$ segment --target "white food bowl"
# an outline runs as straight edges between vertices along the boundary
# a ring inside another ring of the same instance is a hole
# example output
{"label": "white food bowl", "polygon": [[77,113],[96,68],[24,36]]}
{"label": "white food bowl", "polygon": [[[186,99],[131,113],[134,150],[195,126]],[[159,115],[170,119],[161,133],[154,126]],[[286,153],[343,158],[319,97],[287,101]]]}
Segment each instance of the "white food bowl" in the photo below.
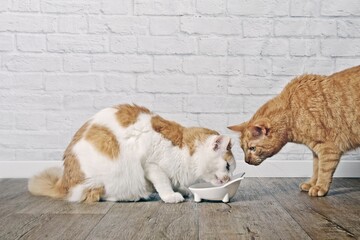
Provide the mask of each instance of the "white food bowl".
{"label": "white food bowl", "polygon": [[228,202],[235,194],[239,186],[242,179],[244,179],[243,175],[245,174],[244,172],[240,173],[233,176],[230,181],[223,185],[219,186],[214,186],[213,184],[209,183],[198,183],[193,185],[189,187],[190,191],[193,193],[195,202],[199,202],[203,199],[210,200],[215,200],[219,201]]}

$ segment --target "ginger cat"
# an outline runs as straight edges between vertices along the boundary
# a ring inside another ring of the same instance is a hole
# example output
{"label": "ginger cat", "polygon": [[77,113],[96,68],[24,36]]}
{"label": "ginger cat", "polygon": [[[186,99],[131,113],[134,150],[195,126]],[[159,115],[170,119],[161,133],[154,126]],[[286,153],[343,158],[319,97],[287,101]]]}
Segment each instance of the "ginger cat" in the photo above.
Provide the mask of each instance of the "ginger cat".
{"label": "ginger cat", "polygon": [[197,181],[202,180],[216,184],[227,182],[235,168],[235,162],[231,150],[231,142],[229,137],[219,135],[216,131],[204,128],[186,128],[174,122],[168,121],[152,113],[146,108],[134,105],[121,105],[104,109],[95,115],[78,130],[64,153],[64,168],[50,168],[29,180],[28,189],[33,194],[65,199],[72,202],[92,202],[101,200],[116,201],[135,201],[148,198],[151,193],[157,191],[161,199],[167,203],[175,203],[184,201],[183,195],[189,194],[187,187]]}
{"label": "ginger cat", "polygon": [[313,174],[310,180],[300,185],[301,191],[308,191],[309,196],[324,196],[328,193],[334,172],[343,153],[360,146],[360,65],[328,76],[312,75],[303,75],[296,78],[287,85],[280,94],[263,105],[249,121],[228,128],[235,131],[240,132],[240,138],[241,146],[245,154],[245,162],[254,165],[258,165],[267,158],[279,152],[287,142],[291,142],[305,144],[313,151]]}

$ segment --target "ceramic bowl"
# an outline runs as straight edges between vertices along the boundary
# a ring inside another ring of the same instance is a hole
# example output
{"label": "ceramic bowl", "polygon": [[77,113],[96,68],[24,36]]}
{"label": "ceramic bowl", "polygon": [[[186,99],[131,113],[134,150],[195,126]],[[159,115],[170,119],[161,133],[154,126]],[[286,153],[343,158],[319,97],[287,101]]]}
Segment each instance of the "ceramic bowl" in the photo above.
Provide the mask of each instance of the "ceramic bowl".
{"label": "ceramic bowl", "polygon": [[195,202],[200,202],[202,199],[207,200],[211,200],[227,202],[234,196],[239,186],[242,179],[244,179],[243,175],[246,173],[240,173],[233,176],[230,181],[222,185],[218,186],[214,186],[213,184],[209,183],[198,183],[190,186],[189,188],[192,193],[193,193]]}

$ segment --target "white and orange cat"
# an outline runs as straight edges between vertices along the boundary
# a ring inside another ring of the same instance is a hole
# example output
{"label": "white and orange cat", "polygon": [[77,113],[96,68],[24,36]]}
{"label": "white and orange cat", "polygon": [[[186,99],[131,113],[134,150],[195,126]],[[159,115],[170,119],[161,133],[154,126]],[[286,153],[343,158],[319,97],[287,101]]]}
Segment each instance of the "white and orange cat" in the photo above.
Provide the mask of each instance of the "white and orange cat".
{"label": "white and orange cat", "polygon": [[300,185],[301,190],[308,191],[309,196],[325,196],[329,190],[333,175],[343,153],[356,148],[360,147],[360,65],[328,76],[314,75],[309,74],[300,76],[291,81],[280,94],[260,107],[250,120],[241,124],[228,127],[240,133],[241,146],[245,154],[245,162],[254,165],[259,165],[266,159],[278,153],[287,142],[292,142],[304,144],[310,148],[313,154],[313,174],[310,180]]}
{"label": "white and orange cat", "polygon": [[231,150],[231,142],[229,137],[220,135],[215,131],[204,128],[186,128],[174,122],[166,120],[142,107],[134,105],[120,105],[115,107],[107,108],[99,112],[84,124],[75,135],[64,153],[64,168],[50,168],[29,180],[28,189],[33,194],[65,199],[72,202],[93,202],[101,200],[114,201],[135,201],[148,198],[150,194],[156,191],[165,203],[176,203],[184,201],[183,195],[189,194],[187,187],[197,181],[202,180],[216,184],[228,182],[236,166]]}

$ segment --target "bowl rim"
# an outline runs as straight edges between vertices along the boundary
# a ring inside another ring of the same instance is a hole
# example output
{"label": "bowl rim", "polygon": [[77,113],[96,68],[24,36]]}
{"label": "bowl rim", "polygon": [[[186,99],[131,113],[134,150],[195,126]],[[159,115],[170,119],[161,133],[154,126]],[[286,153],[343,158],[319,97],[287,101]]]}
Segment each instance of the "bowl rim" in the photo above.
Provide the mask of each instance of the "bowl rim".
{"label": "bowl rim", "polygon": [[[203,183],[200,183],[194,184],[189,187],[190,190],[203,190],[216,189],[220,189],[224,188],[233,183],[241,180],[244,179],[245,172],[242,172],[237,174],[232,177],[233,179],[228,182],[224,184],[219,186],[203,187],[196,187],[196,185],[201,184]],[[211,184],[210,182],[209,184]]]}

